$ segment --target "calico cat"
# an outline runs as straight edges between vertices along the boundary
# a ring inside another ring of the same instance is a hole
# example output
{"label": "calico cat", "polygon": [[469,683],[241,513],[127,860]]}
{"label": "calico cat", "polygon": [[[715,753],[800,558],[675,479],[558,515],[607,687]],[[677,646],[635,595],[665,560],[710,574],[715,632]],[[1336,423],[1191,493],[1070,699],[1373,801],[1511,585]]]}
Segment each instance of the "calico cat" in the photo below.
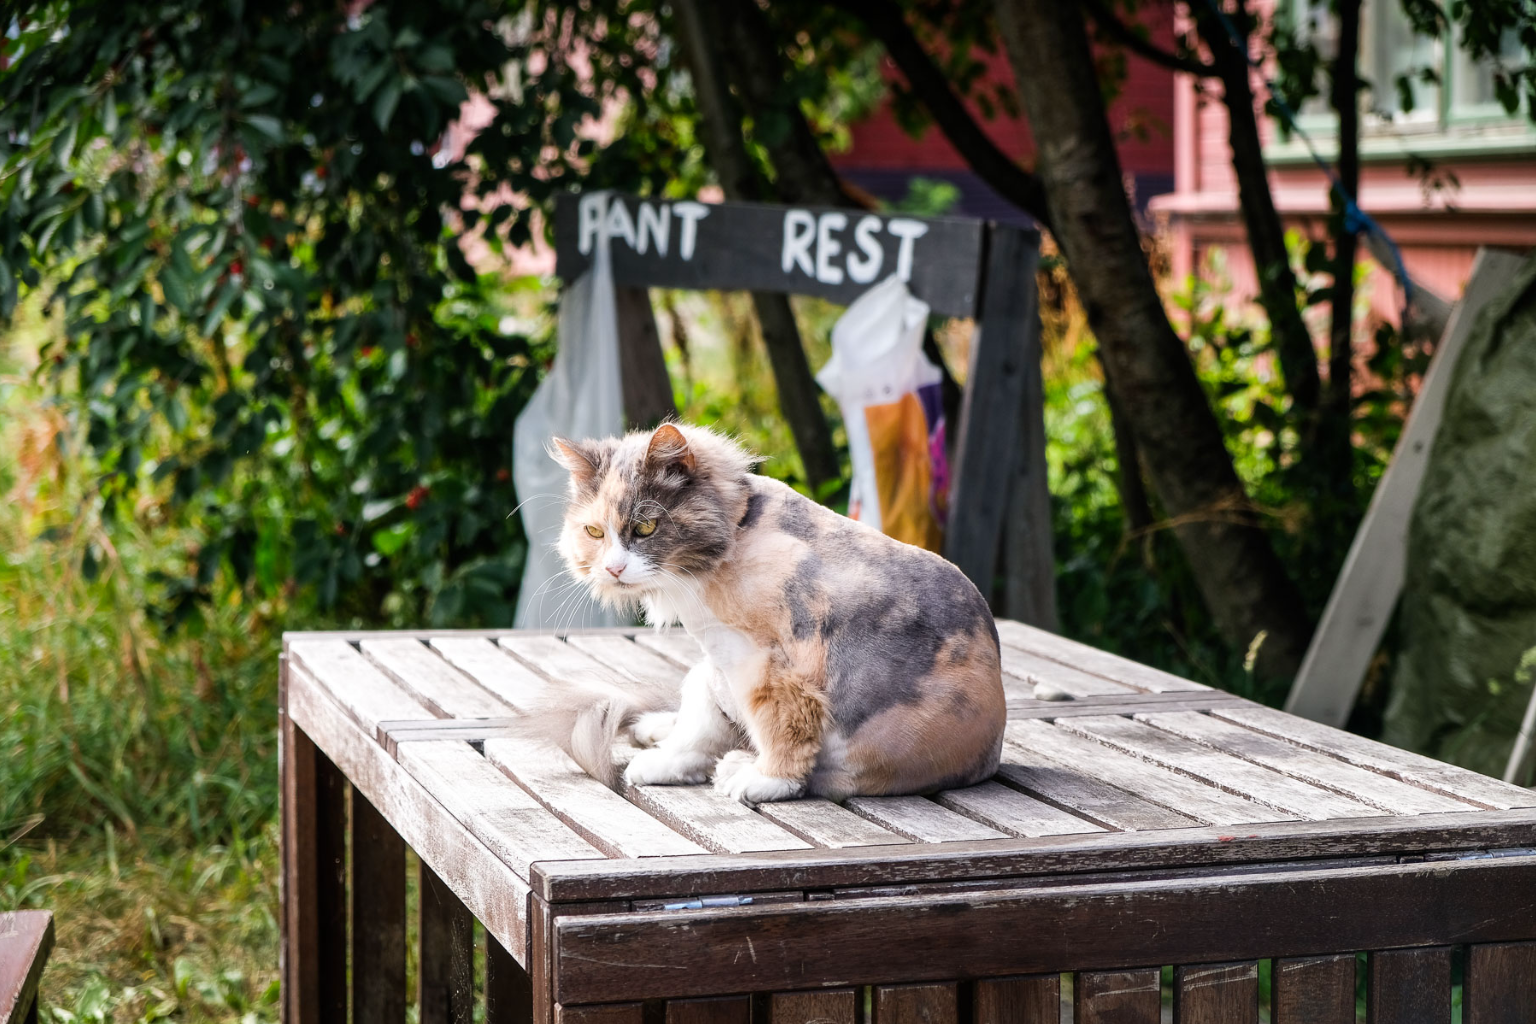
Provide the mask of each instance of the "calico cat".
{"label": "calico cat", "polygon": [[702,427],[667,423],[655,430],[600,440],[554,440],[552,453],[572,474],[559,550],[571,572],[594,596],[614,607],[642,606],[651,624],[680,623],[707,654],[683,679],[679,710],[645,712],[640,702],[586,716],[565,746],[595,775],[612,775],[609,745],[626,728],[642,747],[623,774],[631,784],[697,784],[713,776],[716,789],[748,804],[797,798],[924,793],[982,782],[997,769],[1006,715],[997,632],[987,604],[972,583],[951,563],[820,506],[778,481],[753,473],[757,460],[732,440]]}

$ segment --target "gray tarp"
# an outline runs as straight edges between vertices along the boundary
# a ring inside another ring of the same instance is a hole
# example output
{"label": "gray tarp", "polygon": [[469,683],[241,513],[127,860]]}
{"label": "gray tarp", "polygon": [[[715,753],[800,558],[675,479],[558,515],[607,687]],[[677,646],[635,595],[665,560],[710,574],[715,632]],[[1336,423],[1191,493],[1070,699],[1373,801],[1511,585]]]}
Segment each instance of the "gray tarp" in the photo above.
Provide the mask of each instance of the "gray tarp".
{"label": "gray tarp", "polygon": [[1531,671],[1536,649],[1536,258],[1527,259],[1513,285],[1480,312],[1460,360],[1411,523],[1401,618],[1403,643],[1386,718],[1385,741],[1494,775],[1501,775],[1531,690]]}

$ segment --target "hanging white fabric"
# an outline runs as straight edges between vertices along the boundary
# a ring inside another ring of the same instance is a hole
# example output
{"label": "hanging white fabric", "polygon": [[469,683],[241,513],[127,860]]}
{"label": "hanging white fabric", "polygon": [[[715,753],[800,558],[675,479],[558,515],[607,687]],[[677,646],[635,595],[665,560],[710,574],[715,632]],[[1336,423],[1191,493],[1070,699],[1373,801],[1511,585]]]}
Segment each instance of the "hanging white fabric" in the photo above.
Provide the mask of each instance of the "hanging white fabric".
{"label": "hanging white fabric", "polygon": [[[620,625],[620,617],[595,602],[570,578],[555,548],[562,522],[569,473],[549,456],[548,447],[554,435],[574,439],[599,438],[621,433],[624,425],[616,306],[607,233],[597,232],[590,269],[565,289],[560,301],[556,355],[552,368],[515,422],[513,437],[513,480],[529,545],[515,619],[516,628],[583,627]],[[589,194],[581,201],[607,204],[607,194]]]}

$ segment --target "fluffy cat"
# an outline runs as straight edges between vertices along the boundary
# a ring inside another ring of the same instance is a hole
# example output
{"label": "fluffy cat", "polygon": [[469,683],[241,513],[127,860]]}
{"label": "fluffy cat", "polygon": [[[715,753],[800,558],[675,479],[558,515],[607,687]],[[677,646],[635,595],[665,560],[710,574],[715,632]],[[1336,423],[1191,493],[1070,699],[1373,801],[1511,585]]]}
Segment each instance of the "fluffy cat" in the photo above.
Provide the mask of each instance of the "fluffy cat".
{"label": "fluffy cat", "polygon": [[576,716],[565,745],[593,775],[612,776],[609,745],[626,728],[643,747],[623,773],[631,784],[697,784],[713,776],[716,789],[748,804],[796,798],[923,793],[981,782],[997,769],[1006,715],[997,632],[987,603],[953,564],[818,505],[778,481],[752,473],[757,460],[732,440],[701,427],[668,423],[655,430],[600,440],[555,440],[552,453],[572,474],[559,549],[571,572],[599,599],[616,607],[642,606],[653,625],[679,622],[707,654],[682,683],[677,712],[644,711],[643,698],[624,706],[609,701]]}

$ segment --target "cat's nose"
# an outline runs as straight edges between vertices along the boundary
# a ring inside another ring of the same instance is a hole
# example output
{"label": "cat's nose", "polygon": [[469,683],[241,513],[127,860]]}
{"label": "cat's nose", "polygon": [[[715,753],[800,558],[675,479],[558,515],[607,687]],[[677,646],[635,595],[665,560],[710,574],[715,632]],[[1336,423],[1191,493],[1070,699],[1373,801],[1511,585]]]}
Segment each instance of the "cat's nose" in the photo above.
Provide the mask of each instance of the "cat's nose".
{"label": "cat's nose", "polygon": [[616,580],[620,577],[627,565],[627,561],[618,563],[608,563],[604,565],[606,569]]}

